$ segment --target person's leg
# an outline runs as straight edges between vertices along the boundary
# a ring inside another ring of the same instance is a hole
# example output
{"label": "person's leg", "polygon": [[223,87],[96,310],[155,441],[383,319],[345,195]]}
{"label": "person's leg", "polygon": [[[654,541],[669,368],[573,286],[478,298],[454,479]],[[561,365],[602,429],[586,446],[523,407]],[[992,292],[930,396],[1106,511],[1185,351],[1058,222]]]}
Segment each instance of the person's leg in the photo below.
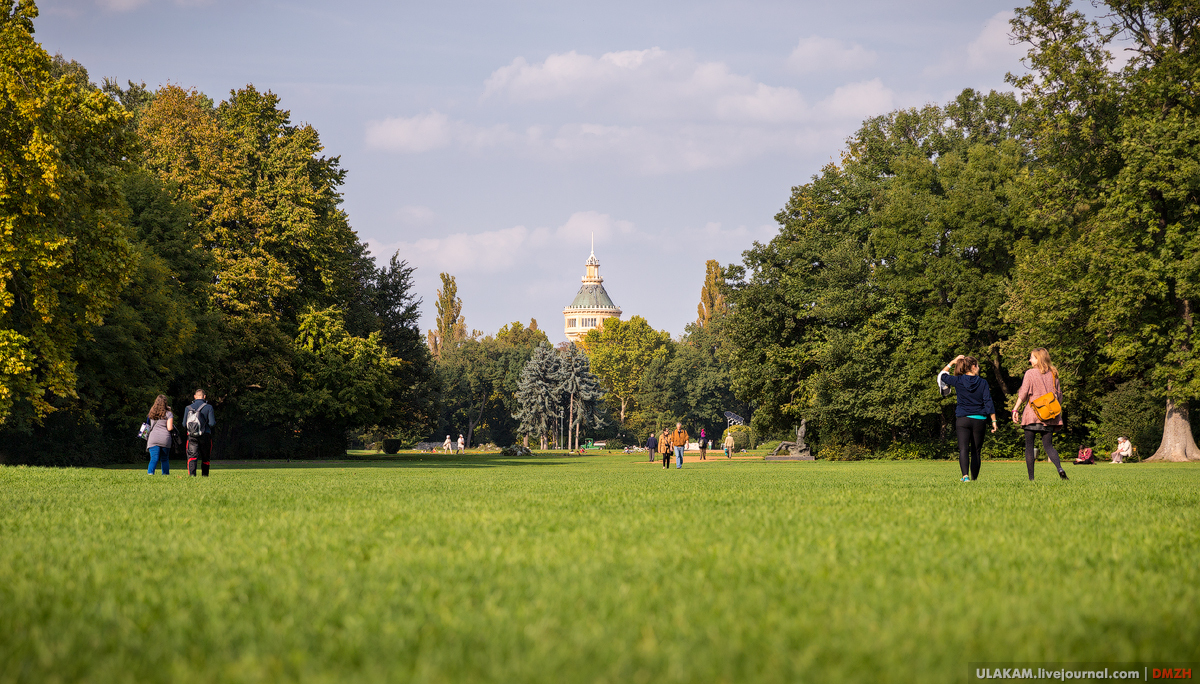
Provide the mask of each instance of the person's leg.
{"label": "person's leg", "polygon": [[677,469],[682,468],[683,456],[684,447],[680,446],[675,446],[676,467]]}
{"label": "person's leg", "polygon": [[972,427],[971,423],[976,422],[971,419],[966,417],[957,417],[955,425],[959,451],[959,456],[961,476],[965,477],[970,475],[969,464],[969,453],[971,445]]}
{"label": "person's leg", "polygon": [[1034,467],[1036,455],[1035,436],[1035,432],[1030,430],[1024,430],[1025,440],[1025,454],[1029,481],[1034,481]]}
{"label": "person's leg", "polygon": [[150,460],[147,473],[153,475],[159,460],[159,451],[160,447],[154,446],[148,448]]}
{"label": "person's leg", "polygon": [[212,439],[211,435],[205,435],[200,439],[201,454],[200,452],[201,462],[202,476],[208,477],[210,468],[210,458],[212,446]]}
{"label": "person's leg", "polygon": [[973,419],[971,459],[970,467],[972,480],[978,480],[981,467],[981,451],[986,432],[986,421],[976,420]]}
{"label": "person's leg", "polygon": [[170,469],[169,459],[170,457],[171,447],[161,447],[160,458],[161,471],[163,475],[169,475]]}
{"label": "person's leg", "polygon": [[1042,436],[1043,446],[1050,461],[1053,463],[1062,479],[1066,479],[1065,472],[1061,464],[1058,453],[1055,449],[1052,443],[1052,433],[1046,431]]}

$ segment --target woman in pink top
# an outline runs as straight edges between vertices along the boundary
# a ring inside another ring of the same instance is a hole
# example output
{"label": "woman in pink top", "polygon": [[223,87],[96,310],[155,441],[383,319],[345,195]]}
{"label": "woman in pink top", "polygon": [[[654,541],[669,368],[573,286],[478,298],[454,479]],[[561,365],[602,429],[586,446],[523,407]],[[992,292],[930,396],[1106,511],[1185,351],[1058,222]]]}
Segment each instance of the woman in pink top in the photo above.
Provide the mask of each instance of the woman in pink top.
{"label": "woman in pink top", "polygon": [[[1034,467],[1036,455],[1036,434],[1041,433],[1042,443],[1047,455],[1058,471],[1060,478],[1064,480],[1069,479],[1062,467],[1059,456],[1052,443],[1052,432],[1063,428],[1062,414],[1051,419],[1041,420],[1030,402],[1048,393],[1053,393],[1057,398],[1060,405],[1063,403],[1057,368],[1051,363],[1048,351],[1044,348],[1038,348],[1031,351],[1030,362],[1031,368],[1025,373],[1012,414],[1013,421],[1019,423],[1025,431],[1025,451],[1029,481],[1034,480]],[[1024,404],[1024,412],[1018,411]]]}

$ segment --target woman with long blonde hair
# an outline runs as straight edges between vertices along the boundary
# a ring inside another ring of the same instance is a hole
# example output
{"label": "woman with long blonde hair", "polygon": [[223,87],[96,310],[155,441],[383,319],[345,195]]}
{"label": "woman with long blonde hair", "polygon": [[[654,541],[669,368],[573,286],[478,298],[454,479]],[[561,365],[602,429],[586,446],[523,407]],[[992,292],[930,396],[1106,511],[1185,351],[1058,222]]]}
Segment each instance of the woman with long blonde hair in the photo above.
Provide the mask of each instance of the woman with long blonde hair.
{"label": "woman with long blonde hair", "polygon": [[[1037,348],[1031,351],[1029,362],[1032,367],[1025,373],[1012,414],[1013,421],[1022,425],[1025,437],[1025,452],[1029,481],[1034,480],[1037,435],[1040,434],[1043,447],[1049,459],[1055,466],[1061,479],[1068,479],[1052,442],[1052,433],[1062,429],[1063,421],[1061,412],[1052,418],[1041,419],[1032,402],[1048,394],[1053,394],[1061,408],[1062,396],[1058,370],[1053,364],[1047,348]],[[1022,405],[1025,411],[1020,412]]]}

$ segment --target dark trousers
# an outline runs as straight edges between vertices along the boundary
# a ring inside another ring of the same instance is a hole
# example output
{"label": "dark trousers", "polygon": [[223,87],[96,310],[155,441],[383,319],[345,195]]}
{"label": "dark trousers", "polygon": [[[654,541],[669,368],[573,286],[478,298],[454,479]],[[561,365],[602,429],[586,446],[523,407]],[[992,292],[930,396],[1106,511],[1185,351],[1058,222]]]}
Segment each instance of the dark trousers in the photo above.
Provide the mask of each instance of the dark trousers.
{"label": "dark trousers", "polygon": [[200,437],[188,437],[187,454],[188,458],[187,462],[189,475],[196,476],[196,467],[198,460],[204,477],[209,476],[212,441],[211,435],[201,435]]}
{"label": "dark trousers", "polygon": [[981,449],[986,429],[987,421],[962,416],[956,418],[956,430],[959,448],[960,471],[963,476],[970,475],[972,480],[978,479],[981,465]]}
{"label": "dark trousers", "polygon": [[[1029,430],[1025,430],[1025,453],[1029,480],[1034,480],[1034,470],[1036,455],[1036,436],[1039,431]],[[1062,471],[1059,455],[1052,443],[1052,434],[1048,431],[1042,431],[1041,436],[1043,447],[1046,452],[1049,459],[1055,466],[1057,470]]]}
{"label": "dark trousers", "polygon": [[669,451],[664,451],[662,454],[663,467],[665,468],[669,467],[670,458],[671,452]]}
{"label": "dark trousers", "polygon": [[649,454],[649,462],[653,463],[655,460],[655,450],[657,449],[657,445],[653,448],[647,447]]}

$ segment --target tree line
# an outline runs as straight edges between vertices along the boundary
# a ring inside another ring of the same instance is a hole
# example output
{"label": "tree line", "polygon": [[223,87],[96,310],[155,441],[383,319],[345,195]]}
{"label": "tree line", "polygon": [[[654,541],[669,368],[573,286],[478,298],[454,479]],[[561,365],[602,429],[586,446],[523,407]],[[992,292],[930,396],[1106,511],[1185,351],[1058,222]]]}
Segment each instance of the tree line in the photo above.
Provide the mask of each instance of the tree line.
{"label": "tree line", "polygon": [[0,227],[0,456],[4,461],[63,464],[100,462],[137,453],[136,428],[156,394],[166,392],[179,409],[196,386],[206,388],[219,415],[216,446],[223,457],[342,453],[348,430],[365,426],[408,437],[424,436],[437,419],[437,378],[418,326],[420,302],[412,292],[412,268],[397,256],[378,267],[340,209],[345,172],[336,156],[325,156],[317,130],[293,122],[276,95],[246,85],[218,103],[199,92],[170,85],[151,91],[141,84],[92,83],[84,66],[46,53],[33,37],[36,4],[23,0],[0,9],[0,112]]}
{"label": "tree line", "polygon": [[[1200,285],[1200,82],[1200,10],[1193,3],[1106,2],[1102,18],[1090,20],[1064,0],[1038,0],[1015,12],[1013,36],[1028,45],[1028,75],[1007,77],[1021,95],[965,90],[953,102],[872,117],[850,138],[841,158],[794,191],[777,218],[781,233],[767,244],[757,244],[726,270],[731,314],[723,324],[737,394],[755,405],[756,426],[782,431],[806,417],[827,454],[888,450],[910,455],[936,452],[948,434],[951,401],[931,390],[933,371],[959,352],[981,358],[999,406],[1010,406],[1031,348],[1048,347],[1061,370],[1071,439],[1110,446],[1124,433],[1147,455],[1166,460],[1199,459],[1187,405],[1200,395],[1200,369],[1194,311]],[[1016,429],[992,448],[1018,452]],[[1117,40],[1130,59],[1121,67],[1112,58]]]}
{"label": "tree line", "polygon": [[[0,16],[0,178],[0,457],[9,462],[82,463],[126,456],[136,447],[135,428],[156,393],[166,391],[178,405],[197,385],[207,388],[222,417],[216,444],[227,455],[339,454],[354,432],[414,441],[462,431],[471,443],[573,445],[590,436],[635,443],[676,420],[718,436],[728,409],[748,418],[761,437],[783,436],[804,418],[819,456],[850,459],[873,451],[907,457],[940,455],[947,447],[954,404],[932,388],[935,369],[959,352],[981,358],[998,406],[1010,405],[1031,347],[1049,347],[1062,373],[1070,438],[1105,446],[1126,433],[1145,454],[1172,460],[1199,458],[1188,410],[1200,391],[1193,310],[1200,285],[1200,146],[1197,33],[1200,11],[1184,3],[1114,2],[1094,21],[1061,0],[1038,0],[1016,11],[1012,34],[1029,46],[1026,75],[1008,77],[1017,94],[964,90],[954,101],[871,117],[849,138],[840,158],[794,190],[777,219],[781,232],[731,265],[708,262],[695,321],[675,338],[640,317],[607,320],[578,344],[553,347],[535,321],[510,323],[492,335],[467,329],[453,276],[443,273],[434,328],[422,336],[411,268],[398,254],[381,266],[371,258],[340,207],[345,172],[336,156],[325,156],[316,129],[293,122],[276,95],[246,86],[219,103],[192,89],[92,83],[83,65],[46,54],[33,38],[34,2],[9,0]],[[1017,429],[989,446],[998,455],[1019,452]],[[1130,59],[1114,62],[1114,40]]]}

